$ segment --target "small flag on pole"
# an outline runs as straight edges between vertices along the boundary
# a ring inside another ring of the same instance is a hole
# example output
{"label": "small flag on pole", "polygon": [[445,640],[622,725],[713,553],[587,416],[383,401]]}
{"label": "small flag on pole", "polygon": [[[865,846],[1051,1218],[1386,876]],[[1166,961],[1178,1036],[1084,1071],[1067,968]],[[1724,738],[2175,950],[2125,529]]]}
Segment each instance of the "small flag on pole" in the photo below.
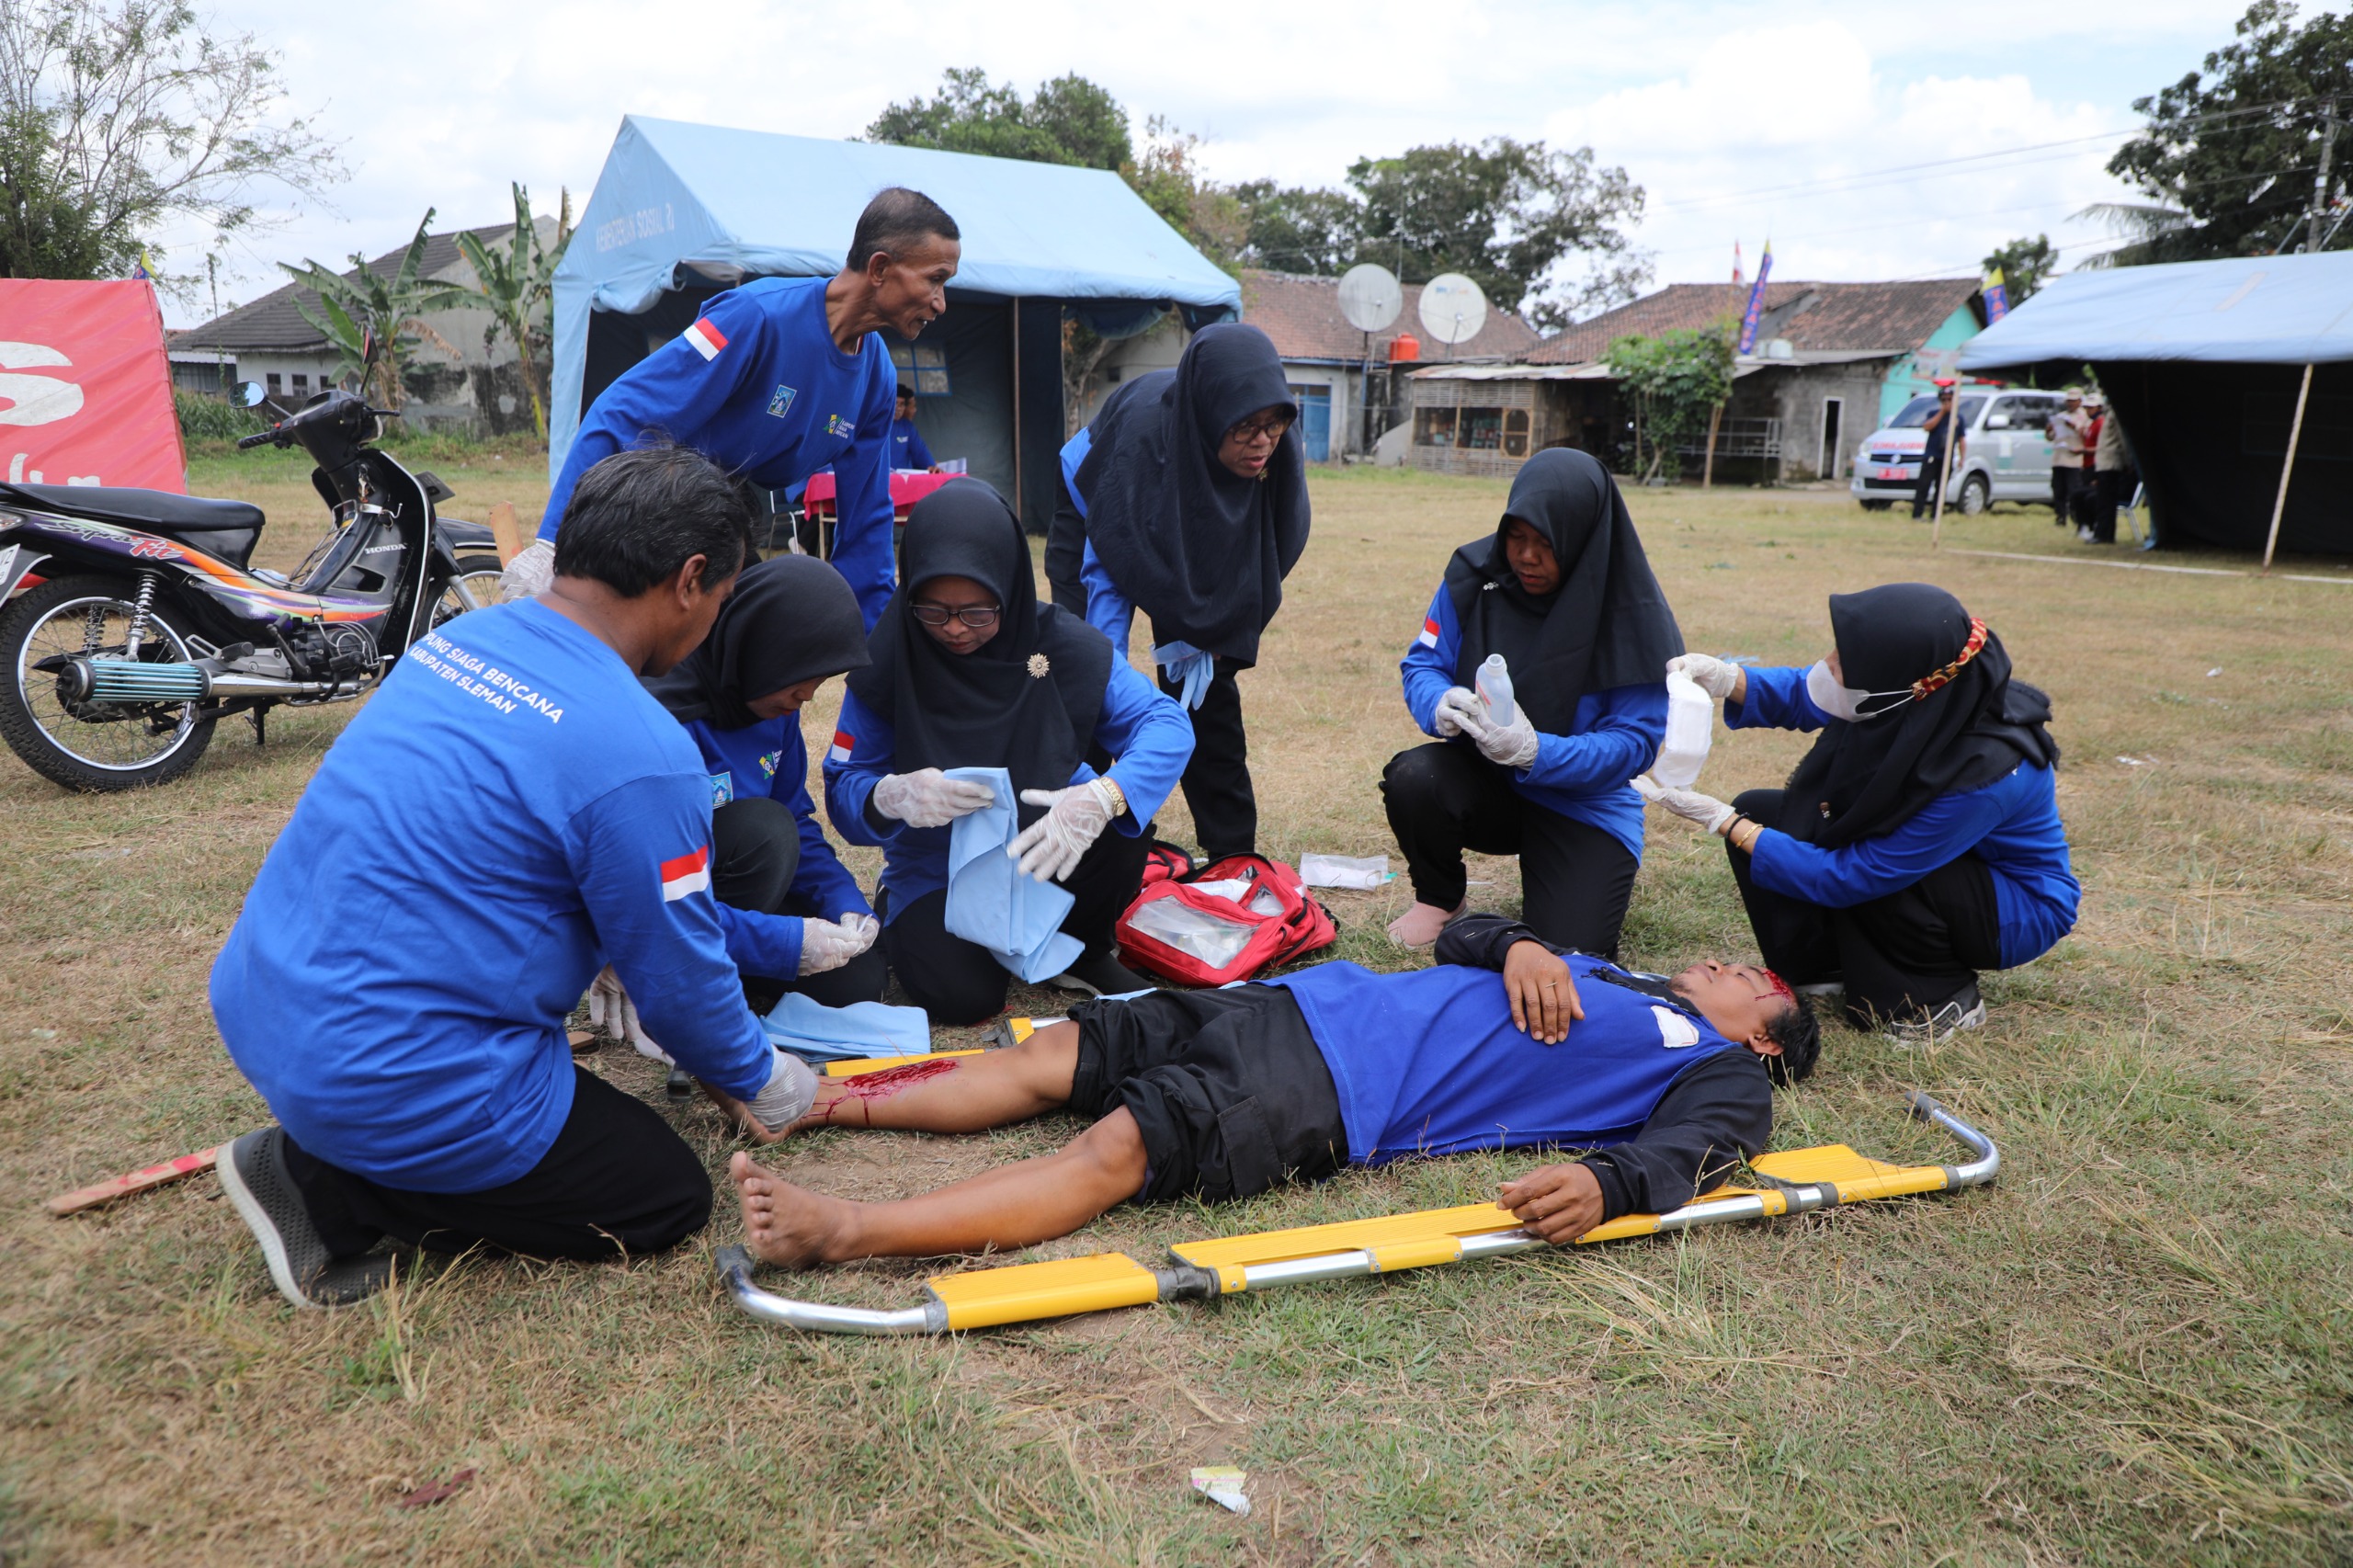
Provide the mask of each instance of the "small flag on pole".
{"label": "small flag on pole", "polygon": [[1745,283],[1745,276],[1742,250],[1739,242],[1735,239],[1732,279],[1733,284],[1736,289]]}
{"label": "small flag on pole", "polygon": [[144,280],[152,282],[153,278],[151,257],[146,248],[142,247],[131,276],[134,280]]}
{"label": "small flag on pole", "polygon": [[1771,266],[1770,244],[1768,239],[1761,255],[1758,271],[1744,316],[1736,352],[1745,357],[1753,352],[1759,329],[1761,312]]}
{"label": "small flag on pole", "polygon": [[2001,267],[1995,267],[1985,277],[1982,290],[1986,308],[1989,324],[2001,321],[2008,312],[2005,277]]}

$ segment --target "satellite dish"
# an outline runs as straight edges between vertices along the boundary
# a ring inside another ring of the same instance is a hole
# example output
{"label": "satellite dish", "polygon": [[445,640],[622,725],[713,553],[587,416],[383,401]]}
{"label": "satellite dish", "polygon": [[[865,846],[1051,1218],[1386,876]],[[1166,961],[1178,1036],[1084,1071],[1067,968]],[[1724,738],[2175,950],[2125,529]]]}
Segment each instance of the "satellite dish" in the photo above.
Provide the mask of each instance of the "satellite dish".
{"label": "satellite dish", "polygon": [[1438,275],[1423,288],[1417,312],[1426,329],[1438,341],[1450,345],[1460,345],[1477,335],[1485,324],[1489,305],[1476,282],[1457,272]]}
{"label": "satellite dish", "polygon": [[1397,278],[1386,268],[1373,263],[1356,265],[1341,277],[1337,290],[1340,310],[1349,324],[1364,333],[1375,333],[1386,329],[1403,311],[1403,294]]}

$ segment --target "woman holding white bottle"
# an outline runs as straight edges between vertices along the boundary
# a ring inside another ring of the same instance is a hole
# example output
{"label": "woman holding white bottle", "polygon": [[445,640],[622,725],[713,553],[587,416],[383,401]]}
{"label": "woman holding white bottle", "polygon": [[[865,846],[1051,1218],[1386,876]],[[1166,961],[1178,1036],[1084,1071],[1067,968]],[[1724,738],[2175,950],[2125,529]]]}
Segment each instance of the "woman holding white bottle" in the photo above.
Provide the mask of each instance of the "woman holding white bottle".
{"label": "woman holding white bottle", "polygon": [[[1600,461],[1579,449],[1547,449],[1521,467],[1495,532],[1457,550],[1401,668],[1408,711],[1434,742],[1396,755],[1381,781],[1388,816],[1414,882],[1415,903],[1389,930],[1404,946],[1426,946],[1467,908],[1464,849],[1520,858],[1525,922],[1549,942],[1612,959],[1643,845],[1642,800],[1629,785],[1658,755],[1666,726],[1665,665],[1685,647],[1614,482]],[[1502,656],[1512,695],[1489,706],[1472,688],[1490,656]]]}

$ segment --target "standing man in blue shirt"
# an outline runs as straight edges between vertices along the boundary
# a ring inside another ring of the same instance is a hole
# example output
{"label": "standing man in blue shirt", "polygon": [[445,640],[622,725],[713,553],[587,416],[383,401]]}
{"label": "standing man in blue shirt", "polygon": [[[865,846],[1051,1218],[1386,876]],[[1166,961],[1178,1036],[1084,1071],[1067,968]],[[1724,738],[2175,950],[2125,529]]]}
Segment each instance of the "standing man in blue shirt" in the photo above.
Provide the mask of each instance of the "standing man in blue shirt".
{"label": "standing man in blue shirt", "polygon": [[595,400],[557,475],[537,540],[509,564],[504,587],[508,599],[539,594],[546,588],[559,525],[579,477],[606,458],[654,436],[699,451],[759,488],[784,490],[831,465],[837,477],[837,530],[832,560],[856,593],[870,629],[892,593],[893,511],[889,484],[896,447],[891,437],[897,375],[878,330],[887,327],[910,342],[946,311],[944,290],[961,263],[961,232],[949,214],[920,192],[892,187],[874,197],[859,218],[843,271],[830,278],[759,278],[715,297],[687,331],[623,373]]}
{"label": "standing man in blue shirt", "polygon": [[[704,639],[745,554],[748,515],[729,476],[696,452],[657,448],[608,458],[572,491],[547,594],[469,615],[413,646],[335,744],[267,858],[210,976],[210,1004],[229,1053],[278,1120],[237,1140],[219,1164],[224,1188],[262,1246],[273,1282],[297,1306],[343,1305],[381,1289],[394,1264],[381,1239],[456,1253],[475,1245],[583,1261],[662,1250],[702,1227],[711,1186],[697,1156],[654,1110],[573,1064],[563,1024],[592,976],[610,963],[654,1034],[755,1137],[790,1125],[815,1094],[810,1069],[773,1049],[744,1001],[711,893],[710,781],[692,741],[638,680],[667,670]],[[498,853],[485,856],[467,835],[419,830],[431,823],[502,822]]]}

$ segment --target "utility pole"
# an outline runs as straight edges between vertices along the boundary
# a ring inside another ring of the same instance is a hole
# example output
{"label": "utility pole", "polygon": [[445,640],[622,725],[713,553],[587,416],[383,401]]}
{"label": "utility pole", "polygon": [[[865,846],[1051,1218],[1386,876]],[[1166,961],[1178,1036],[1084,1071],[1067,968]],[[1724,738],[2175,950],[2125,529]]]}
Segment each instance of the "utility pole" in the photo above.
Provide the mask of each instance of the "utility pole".
{"label": "utility pole", "polygon": [[2324,239],[2322,226],[2328,206],[2333,143],[2336,133],[2336,99],[2323,99],[2323,137],[2303,252],[2311,254],[2320,251]]}

